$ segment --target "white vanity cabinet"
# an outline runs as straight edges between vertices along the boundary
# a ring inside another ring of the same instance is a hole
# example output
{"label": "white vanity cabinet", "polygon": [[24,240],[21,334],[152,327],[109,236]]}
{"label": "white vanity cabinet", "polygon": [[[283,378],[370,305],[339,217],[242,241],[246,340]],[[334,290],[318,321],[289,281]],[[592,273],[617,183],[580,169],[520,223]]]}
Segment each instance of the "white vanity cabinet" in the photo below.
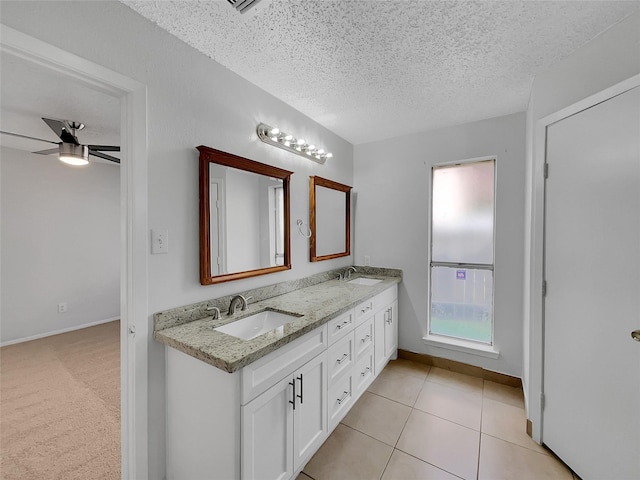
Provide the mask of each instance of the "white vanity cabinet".
{"label": "white vanity cabinet", "polygon": [[362,302],[323,325],[231,374],[170,347],[166,348],[167,420],[167,480],[241,479],[246,480],[293,479],[388,362],[397,355],[397,284],[386,290]]}
{"label": "white vanity cabinet", "polygon": [[242,478],[246,480],[269,479],[285,480],[291,478],[296,470],[300,468],[320,446],[327,436],[327,381],[326,354],[324,352],[241,408],[242,430]]}

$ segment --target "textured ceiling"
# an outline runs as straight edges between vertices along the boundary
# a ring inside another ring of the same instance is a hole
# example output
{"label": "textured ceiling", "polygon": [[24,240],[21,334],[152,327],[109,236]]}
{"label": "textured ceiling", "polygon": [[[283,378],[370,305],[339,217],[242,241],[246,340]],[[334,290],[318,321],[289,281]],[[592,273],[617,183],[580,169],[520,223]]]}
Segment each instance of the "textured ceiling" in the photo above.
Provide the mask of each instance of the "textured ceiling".
{"label": "textured ceiling", "polygon": [[534,76],[640,7],[639,1],[444,1],[388,0],[382,1],[274,0],[265,3],[257,13],[240,15],[225,1],[121,1],[159,26],[354,144],[508,114],[525,110]]}
{"label": "textured ceiling", "polygon": [[[120,109],[119,99],[96,91],[65,76],[15,57],[3,52],[0,56],[0,63],[2,67],[0,89],[0,124],[1,130],[55,142],[61,141],[50,128],[42,121],[41,117],[81,122],[85,124],[85,128],[76,134],[82,144],[98,144],[119,145]],[[2,146],[28,151],[37,151],[56,147],[50,143],[28,140],[1,134],[0,142]],[[90,157],[93,161],[114,165],[112,162]],[[119,156],[118,152],[109,152],[114,156]],[[47,158],[56,159],[53,155]]]}

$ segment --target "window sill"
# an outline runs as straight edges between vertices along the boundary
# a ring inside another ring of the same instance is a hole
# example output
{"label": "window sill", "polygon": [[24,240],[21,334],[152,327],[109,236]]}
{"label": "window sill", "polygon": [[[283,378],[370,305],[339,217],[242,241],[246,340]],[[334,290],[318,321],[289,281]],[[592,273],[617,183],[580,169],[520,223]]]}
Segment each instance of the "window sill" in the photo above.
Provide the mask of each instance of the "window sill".
{"label": "window sill", "polygon": [[428,335],[422,338],[426,345],[467,353],[495,359],[499,358],[499,352],[494,346],[484,345],[453,338],[433,335]]}

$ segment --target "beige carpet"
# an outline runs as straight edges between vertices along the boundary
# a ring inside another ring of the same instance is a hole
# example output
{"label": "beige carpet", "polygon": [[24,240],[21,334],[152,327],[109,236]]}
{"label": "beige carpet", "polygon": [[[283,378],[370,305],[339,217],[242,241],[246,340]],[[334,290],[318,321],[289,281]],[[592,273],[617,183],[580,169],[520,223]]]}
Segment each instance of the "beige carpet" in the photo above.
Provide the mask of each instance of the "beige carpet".
{"label": "beige carpet", "polygon": [[120,479],[120,361],[119,320],[106,324],[6,347],[0,348],[0,476],[1,480],[58,480]]}

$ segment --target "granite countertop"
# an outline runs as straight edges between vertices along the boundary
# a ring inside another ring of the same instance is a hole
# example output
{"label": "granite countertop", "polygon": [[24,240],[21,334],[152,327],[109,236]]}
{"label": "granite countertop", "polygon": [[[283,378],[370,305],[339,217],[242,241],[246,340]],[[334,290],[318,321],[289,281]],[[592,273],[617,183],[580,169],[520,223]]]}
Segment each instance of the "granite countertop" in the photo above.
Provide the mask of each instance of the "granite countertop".
{"label": "granite countertop", "polygon": [[[156,340],[223,370],[232,373],[242,368],[347,311],[355,305],[376,295],[401,281],[401,276],[363,275],[355,274],[352,279],[362,276],[379,279],[383,281],[371,286],[351,284],[344,280],[330,280],[250,304],[245,311],[238,310],[232,317],[223,312],[220,319],[214,320],[211,316],[155,331],[153,336]],[[271,331],[250,340],[244,340],[213,330],[218,327],[265,310],[265,309],[293,314],[300,317],[281,328]]]}

